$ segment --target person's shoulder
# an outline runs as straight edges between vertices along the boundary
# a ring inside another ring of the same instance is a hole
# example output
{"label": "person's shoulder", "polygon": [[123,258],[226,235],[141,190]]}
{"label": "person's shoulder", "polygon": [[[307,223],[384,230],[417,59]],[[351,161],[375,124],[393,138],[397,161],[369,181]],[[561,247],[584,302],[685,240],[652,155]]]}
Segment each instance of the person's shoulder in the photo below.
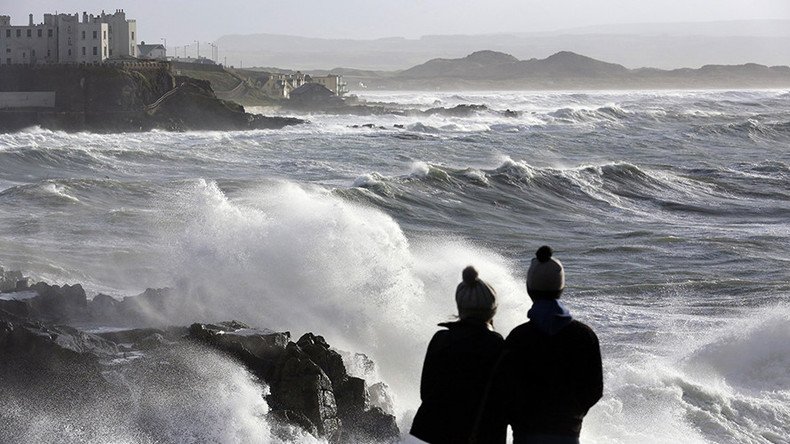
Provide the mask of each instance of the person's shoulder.
{"label": "person's shoulder", "polygon": [[508,344],[516,343],[520,341],[525,337],[530,334],[532,330],[532,326],[528,322],[520,325],[514,328],[508,335],[505,341]]}
{"label": "person's shoulder", "polygon": [[493,331],[489,331],[485,334],[489,341],[500,343],[504,343],[505,339],[504,338],[499,332]]}
{"label": "person's shoulder", "polygon": [[597,336],[592,328],[586,324],[575,319],[565,328],[568,328],[576,334],[589,337],[593,339],[597,340]]}

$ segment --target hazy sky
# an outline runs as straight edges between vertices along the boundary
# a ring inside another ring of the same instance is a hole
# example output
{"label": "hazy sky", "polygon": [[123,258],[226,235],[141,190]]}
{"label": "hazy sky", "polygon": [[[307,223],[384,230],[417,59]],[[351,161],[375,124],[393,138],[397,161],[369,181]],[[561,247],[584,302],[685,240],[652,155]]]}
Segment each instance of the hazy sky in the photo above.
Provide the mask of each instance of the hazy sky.
{"label": "hazy sky", "polygon": [[433,34],[479,34],[488,33],[545,31],[591,25],[629,23],[682,22],[755,19],[790,19],[790,0],[668,0],[652,1],[630,0],[322,0],[275,1],[271,0],[228,0],[208,1],[186,0],[0,0],[0,14],[11,15],[13,24],[27,24],[29,13],[33,13],[35,22],[41,22],[44,12],[110,12],[123,7],[129,17],[137,19],[139,38],[152,43],[166,37],[170,46],[195,41],[211,41],[223,35],[261,33],[297,35],[301,36],[364,39],[396,36],[411,37]]}

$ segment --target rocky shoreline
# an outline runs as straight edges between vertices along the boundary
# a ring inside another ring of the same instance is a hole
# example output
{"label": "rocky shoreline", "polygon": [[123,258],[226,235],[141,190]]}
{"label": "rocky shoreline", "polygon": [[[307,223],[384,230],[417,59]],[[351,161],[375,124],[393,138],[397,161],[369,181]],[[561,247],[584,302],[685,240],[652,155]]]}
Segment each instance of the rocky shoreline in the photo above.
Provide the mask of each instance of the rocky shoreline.
{"label": "rocky shoreline", "polygon": [[4,65],[0,68],[0,93],[17,93],[35,92],[52,93],[55,103],[44,107],[0,108],[0,132],[11,132],[35,126],[52,130],[97,132],[101,133],[150,131],[154,129],[172,131],[277,129],[306,122],[301,119],[291,117],[265,116],[247,113],[241,105],[218,98],[207,81],[172,74],[169,65],[156,63],[142,63],[122,65],[44,65],[40,66]]}
{"label": "rocky shoreline", "polygon": [[[198,388],[180,379],[182,374],[193,377],[203,360],[221,359],[248,373],[258,386],[269,411],[257,419],[269,427],[273,438],[287,443],[307,434],[331,443],[348,442],[396,442],[400,436],[387,386],[349,374],[347,367],[348,356],[372,368],[373,362],[362,354],[344,354],[332,348],[320,335],[306,333],[294,342],[290,333],[253,328],[241,322],[194,323],[189,326],[162,326],[161,320],[148,316],[172,301],[171,290],[147,290],[140,295],[117,300],[103,294],[89,300],[80,284],[59,286],[41,282],[30,286],[21,283],[13,291],[0,295],[0,373],[4,382],[0,386],[0,399],[35,406],[36,411],[49,411],[51,426],[56,428],[73,428],[71,414],[87,405],[98,406],[122,418],[127,418],[129,409],[137,409],[133,426],[155,440],[162,440],[162,421],[149,417],[142,407],[129,404],[137,391],[157,396],[153,387],[161,384],[186,396]],[[31,431],[29,423],[19,420],[6,411],[0,411],[0,440],[24,441]],[[99,330],[81,327],[88,324],[123,327]],[[19,273],[3,273],[18,278]],[[178,410],[178,403],[167,407]]]}

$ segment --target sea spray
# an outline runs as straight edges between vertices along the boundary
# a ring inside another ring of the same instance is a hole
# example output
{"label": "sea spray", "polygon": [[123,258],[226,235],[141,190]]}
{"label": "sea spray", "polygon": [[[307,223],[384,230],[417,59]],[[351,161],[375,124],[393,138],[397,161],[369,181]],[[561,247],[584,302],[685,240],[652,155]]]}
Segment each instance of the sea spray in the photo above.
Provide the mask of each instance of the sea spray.
{"label": "sea spray", "polygon": [[738,318],[712,331],[689,331],[685,335],[671,339],[675,343],[664,346],[677,352],[662,357],[633,353],[628,362],[623,364],[608,363],[605,378],[607,386],[604,398],[591,412],[585,423],[582,440],[592,443],[663,443],[756,442],[777,443],[786,442],[786,426],[790,421],[790,306],[783,304],[758,310],[742,318]]}
{"label": "sea spray", "polygon": [[401,413],[415,407],[422,354],[438,322],[450,319],[456,314],[453,296],[462,268],[473,263],[501,295],[502,314],[494,322],[504,333],[518,323],[528,307],[526,294],[510,263],[499,255],[459,239],[408,239],[394,220],[380,211],[347,203],[320,189],[307,188],[291,183],[276,183],[229,200],[214,182],[200,181],[179,193],[178,219],[189,222],[172,234],[173,276],[181,282],[187,298],[182,312],[172,314],[178,319],[232,317],[271,329],[320,332],[339,348],[368,354],[377,364],[382,379],[394,389],[398,408]]}

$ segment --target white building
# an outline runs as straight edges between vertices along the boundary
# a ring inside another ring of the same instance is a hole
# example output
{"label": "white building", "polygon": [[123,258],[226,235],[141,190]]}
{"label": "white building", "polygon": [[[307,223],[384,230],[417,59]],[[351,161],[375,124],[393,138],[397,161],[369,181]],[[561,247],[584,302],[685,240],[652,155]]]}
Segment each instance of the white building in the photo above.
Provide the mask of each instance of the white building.
{"label": "white building", "polygon": [[35,24],[31,13],[28,25],[12,25],[10,16],[0,16],[0,64],[84,63],[89,64],[101,63],[110,56],[137,56],[136,33],[136,20],[126,20],[124,11],[119,10],[110,15],[103,13],[97,17],[83,12],[83,21],[79,20],[79,14],[45,14],[43,23]]}
{"label": "white building", "polygon": [[312,83],[317,83],[325,87],[336,95],[338,96],[342,96],[348,92],[347,85],[343,80],[342,76],[338,75],[328,74],[328,75],[319,77],[317,76],[310,76]]}

